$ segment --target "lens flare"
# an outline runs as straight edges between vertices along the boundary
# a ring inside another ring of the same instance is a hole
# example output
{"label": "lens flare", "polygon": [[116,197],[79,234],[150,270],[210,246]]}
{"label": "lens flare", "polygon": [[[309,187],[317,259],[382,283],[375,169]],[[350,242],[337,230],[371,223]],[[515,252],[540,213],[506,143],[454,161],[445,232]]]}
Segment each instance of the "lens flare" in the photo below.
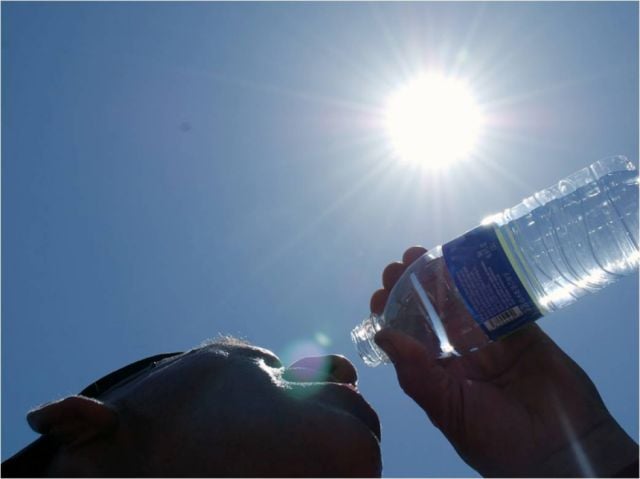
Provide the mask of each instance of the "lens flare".
{"label": "lens flare", "polygon": [[332,342],[331,338],[326,334],[320,331],[319,331],[315,333],[314,338],[318,345],[325,348],[331,346]]}
{"label": "lens flare", "polygon": [[316,394],[319,390],[318,384],[326,380],[331,363],[326,356],[327,352],[322,346],[318,344],[317,338],[318,334],[316,334],[316,341],[308,340],[298,340],[288,345],[281,354],[284,363],[288,366],[286,370],[286,380],[292,383],[289,393],[295,398],[307,397]]}
{"label": "lens flare", "polygon": [[310,340],[298,340],[287,345],[280,355],[285,365],[289,365],[301,359],[308,357],[317,357],[325,355],[326,351],[322,346],[315,342]]}

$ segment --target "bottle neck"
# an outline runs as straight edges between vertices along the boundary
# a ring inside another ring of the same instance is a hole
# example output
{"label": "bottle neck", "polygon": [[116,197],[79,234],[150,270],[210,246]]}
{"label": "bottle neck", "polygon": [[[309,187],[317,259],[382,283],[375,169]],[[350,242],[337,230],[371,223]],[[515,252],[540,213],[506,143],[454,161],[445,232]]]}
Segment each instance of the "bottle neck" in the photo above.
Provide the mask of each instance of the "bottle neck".
{"label": "bottle neck", "polygon": [[390,362],[386,354],[377,345],[374,341],[374,336],[382,327],[381,317],[375,314],[371,314],[371,316],[365,319],[351,331],[351,337],[358,353],[363,360],[368,366],[373,367]]}

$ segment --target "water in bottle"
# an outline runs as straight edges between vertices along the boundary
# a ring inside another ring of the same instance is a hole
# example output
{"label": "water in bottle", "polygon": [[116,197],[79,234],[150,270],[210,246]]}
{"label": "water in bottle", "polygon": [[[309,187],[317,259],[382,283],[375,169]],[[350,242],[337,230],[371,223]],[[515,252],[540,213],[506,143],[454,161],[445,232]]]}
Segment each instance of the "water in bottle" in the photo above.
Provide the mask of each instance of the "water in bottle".
{"label": "water in bottle", "polygon": [[382,328],[395,328],[410,334],[423,343],[439,357],[459,355],[476,350],[551,312],[570,304],[583,295],[594,292],[636,270],[640,260],[638,241],[638,172],[630,161],[622,156],[602,160],[525,199],[514,207],[485,219],[480,226],[445,244],[434,248],[410,265],[391,291],[382,315],[373,314],[354,329],[351,336],[361,357],[371,367],[389,360],[373,341],[374,334]]}

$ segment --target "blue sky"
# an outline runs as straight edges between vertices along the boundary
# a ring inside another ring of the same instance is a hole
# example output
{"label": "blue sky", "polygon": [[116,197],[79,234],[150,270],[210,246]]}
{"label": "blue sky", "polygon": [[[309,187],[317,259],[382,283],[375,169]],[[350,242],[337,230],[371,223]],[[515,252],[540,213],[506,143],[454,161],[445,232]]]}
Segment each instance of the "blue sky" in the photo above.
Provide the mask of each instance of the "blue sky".
{"label": "blue sky", "polygon": [[[385,476],[475,476],[419,409],[398,388],[392,367],[366,368],[352,349],[348,331],[368,313],[369,296],[379,287],[381,270],[412,244],[434,247],[477,225],[481,219],[603,157],[624,153],[638,165],[638,6],[634,3],[199,3],[2,3],[2,459],[6,458],[35,437],[24,420],[25,411],[40,403],[77,392],[93,379],[142,356],[188,348],[220,332],[242,336],[290,360],[308,351],[345,353],[359,368],[361,388],[383,421]],[[472,158],[436,174],[395,161],[379,123],[381,107],[389,93],[422,71],[440,71],[466,78],[490,120]],[[542,326],[591,376],[611,411],[630,435],[638,440],[638,273],[539,322]]]}

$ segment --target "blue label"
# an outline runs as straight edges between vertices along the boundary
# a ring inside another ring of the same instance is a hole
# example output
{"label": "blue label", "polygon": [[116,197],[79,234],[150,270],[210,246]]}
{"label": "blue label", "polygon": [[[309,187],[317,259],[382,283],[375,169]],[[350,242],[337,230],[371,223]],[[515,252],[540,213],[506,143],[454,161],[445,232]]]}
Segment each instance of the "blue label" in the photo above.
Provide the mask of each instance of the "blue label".
{"label": "blue label", "polygon": [[542,315],[520,280],[500,243],[493,225],[478,227],[442,246],[444,259],[455,284],[472,316],[492,340],[497,339],[529,322],[536,320]]}

